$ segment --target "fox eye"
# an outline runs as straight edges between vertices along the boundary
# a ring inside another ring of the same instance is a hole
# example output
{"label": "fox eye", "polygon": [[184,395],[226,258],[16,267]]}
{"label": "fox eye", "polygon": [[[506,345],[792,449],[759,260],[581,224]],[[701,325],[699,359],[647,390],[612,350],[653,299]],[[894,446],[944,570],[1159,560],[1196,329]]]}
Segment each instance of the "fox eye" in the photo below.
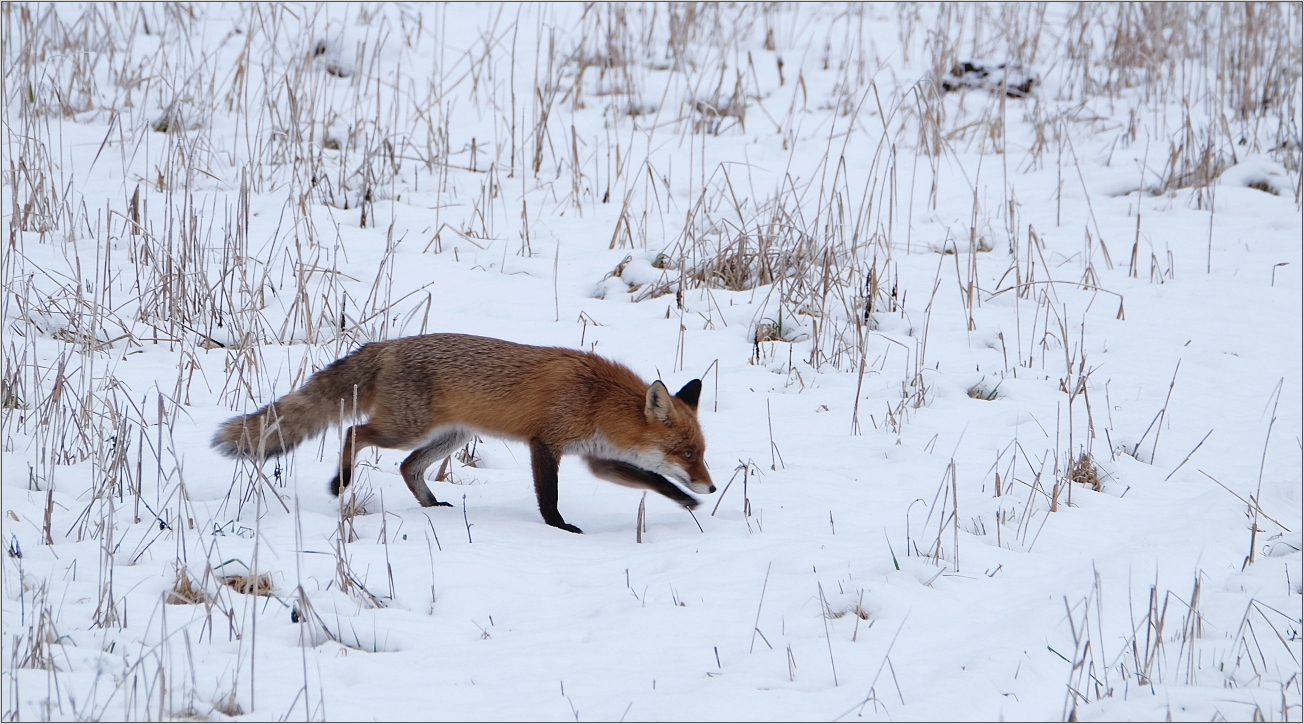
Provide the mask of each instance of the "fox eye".
{"label": "fox eye", "polygon": [[691,461],[694,459],[694,453],[691,451],[685,451],[683,454],[684,459]]}

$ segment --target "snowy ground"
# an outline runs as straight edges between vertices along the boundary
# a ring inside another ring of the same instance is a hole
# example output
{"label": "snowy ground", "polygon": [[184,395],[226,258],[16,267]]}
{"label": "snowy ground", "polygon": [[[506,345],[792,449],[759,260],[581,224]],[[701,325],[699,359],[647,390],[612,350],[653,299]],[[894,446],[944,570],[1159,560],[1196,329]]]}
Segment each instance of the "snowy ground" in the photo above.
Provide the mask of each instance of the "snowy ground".
{"label": "snowy ground", "polygon": [[[5,719],[302,718],[344,720],[1301,719],[1301,412],[1300,9],[1195,6],[482,6],[4,6],[3,200],[3,706]],[[430,487],[455,508],[420,509],[400,480],[398,450],[368,455],[345,507],[325,491],[340,447],[336,430],[263,470],[219,457],[207,444],[219,422],[270,401],[362,342],[440,330],[595,350],[671,387],[703,378],[701,417],[717,487],[695,514],[649,495],[642,543],[635,540],[641,493],[597,481],[573,460],[562,461],[560,511],[584,536],[546,527],[536,509],[525,447],[486,439]],[[221,581],[234,574],[261,583],[253,596]],[[990,71],[951,74],[962,60]]]}

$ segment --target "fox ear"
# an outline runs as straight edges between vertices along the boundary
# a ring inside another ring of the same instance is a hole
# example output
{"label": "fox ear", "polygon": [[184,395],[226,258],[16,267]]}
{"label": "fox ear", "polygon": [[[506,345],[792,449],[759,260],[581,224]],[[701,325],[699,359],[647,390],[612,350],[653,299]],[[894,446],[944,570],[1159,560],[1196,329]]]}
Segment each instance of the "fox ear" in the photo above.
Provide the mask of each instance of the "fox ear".
{"label": "fox ear", "polygon": [[668,425],[673,418],[673,408],[668,390],[661,381],[657,379],[649,388],[646,395],[645,414],[649,420],[654,420]]}
{"label": "fox ear", "polygon": [[700,379],[694,379],[685,385],[675,396],[685,403],[696,412],[701,392],[702,386]]}

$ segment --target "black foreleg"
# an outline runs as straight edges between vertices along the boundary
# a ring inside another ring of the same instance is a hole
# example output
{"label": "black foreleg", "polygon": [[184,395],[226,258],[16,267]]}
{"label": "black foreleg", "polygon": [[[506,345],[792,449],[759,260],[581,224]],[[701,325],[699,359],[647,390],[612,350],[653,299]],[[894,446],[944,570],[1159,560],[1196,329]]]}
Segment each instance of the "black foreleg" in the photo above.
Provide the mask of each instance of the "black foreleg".
{"label": "black foreleg", "polygon": [[700,504],[698,500],[682,490],[666,478],[658,474],[621,461],[590,457],[586,457],[586,461],[595,476],[605,480],[629,487],[643,488],[652,490],[690,509],[694,509]]}
{"label": "black foreleg", "polygon": [[558,457],[549,446],[537,439],[530,441],[533,474],[539,510],[547,524],[573,533],[583,533],[578,527],[565,522],[557,508],[558,494],[558,476],[559,462]]}

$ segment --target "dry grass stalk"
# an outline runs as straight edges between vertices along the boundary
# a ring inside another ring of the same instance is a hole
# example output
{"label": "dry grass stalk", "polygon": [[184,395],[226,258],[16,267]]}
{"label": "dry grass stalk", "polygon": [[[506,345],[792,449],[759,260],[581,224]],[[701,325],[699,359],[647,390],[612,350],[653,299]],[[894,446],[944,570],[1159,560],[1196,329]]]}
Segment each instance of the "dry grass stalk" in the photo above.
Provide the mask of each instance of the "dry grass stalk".
{"label": "dry grass stalk", "polygon": [[[370,487],[365,485],[357,487],[355,483],[346,492],[340,496],[340,514],[350,531],[353,530],[354,520],[360,516],[366,516],[371,514],[370,506],[375,497]],[[350,536],[350,542],[357,540],[357,535],[354,531]]]}
{"label": "dry grass stalk", "polygon": [[636,543],[643,543],[643,539],[646,532],[646,491],[640,499],[636,520]]}
{"label": "dry grass stalk", "polygon": [[30,615],[28,629],[24,636],[15,636],[13,657],[11,661],[15,663],[17,668],[26,668],[58,671],[59,667],[55,663],[52,647],[58,644],[60,639],[54,624],[55,617],[49,605],[47,583],[43,582],[31,593],[31,600],[35,614]]}

